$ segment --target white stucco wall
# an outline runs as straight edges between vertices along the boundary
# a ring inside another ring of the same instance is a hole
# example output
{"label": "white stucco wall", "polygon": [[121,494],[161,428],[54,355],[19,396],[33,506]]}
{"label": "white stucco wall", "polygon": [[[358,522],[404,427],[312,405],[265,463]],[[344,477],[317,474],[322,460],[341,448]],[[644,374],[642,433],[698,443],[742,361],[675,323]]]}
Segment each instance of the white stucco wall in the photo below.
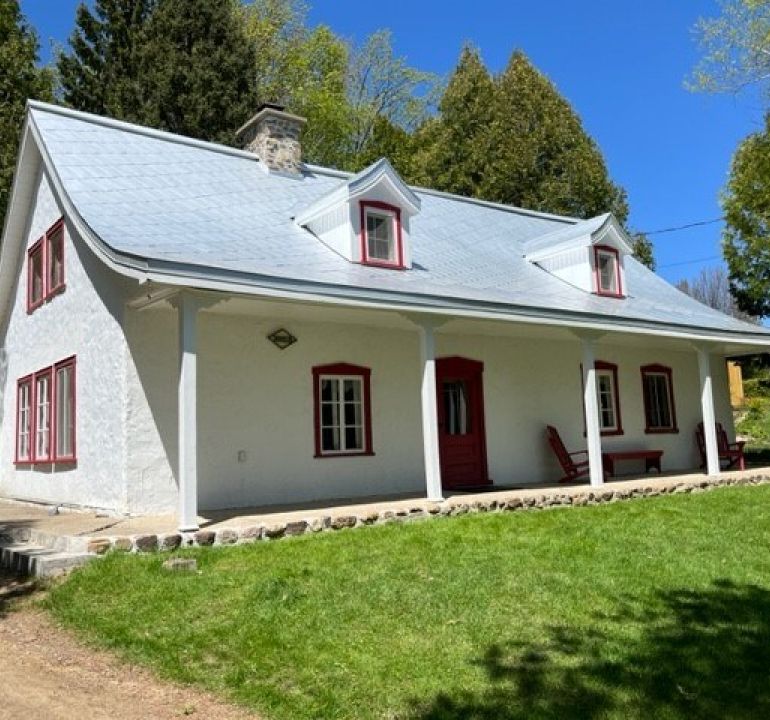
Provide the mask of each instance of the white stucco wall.
{"label": "white stucco wall", "polygon": [[[83,505],[119,511],[125,506],[124,466],[125,348],[120,322],[123,306],[123,281],[104,266],[75,234],[68,222],[65,226],[65,290],[28,315],[26,305],[27,258],[24,252],[10,318],[2,344],[7,356],[7,369],[2,380],[2,422],[0,428],[0,496]],[[77,413],[77,464],[14,466],[17,379],[51,365],[72,355],[76,355]],[[62,214],[46,177],[42,174],[30,215],[25,247],[33,245]]]}
{"label": "white stucco wall", "polygon": [[[291,322],[288,326],[300,341],[281,352],[264,338],[277,324],[256,317],[202,312],[199,321],[199,505],[208,509],[424,490],[419,394],[419,358],[416,332],[331,323]],[[580,377],[579,341],[548,341],[526,338],[438,334],[438,356],[459,355],[483,361],[489,474],[497,484],[554,482],[562,475],[543,436],[545,423],[557,426],[570,450],[584,448]],[[129,506],[132,512],[171,511],[175,508],[177,328],[175,312],[166,308],[129,312],[128,463]],[[662,449],[664,470],[686,470],[698,465],[693,432],[700,417],[698,369],[694,350],[685,352],[601,345],[597,357],[617,364],[624,435],[602,439],[605,449]],[[314,458],[312,365],[345,362],[371,367],[373,457]],[[672,367],[679,434],[645,435],[640,366],[654,362]],[[714,367],[717,418],[732,432],[724,362],[715,358]],[[619,464],[618,472],[640,472],[640,464]]]}

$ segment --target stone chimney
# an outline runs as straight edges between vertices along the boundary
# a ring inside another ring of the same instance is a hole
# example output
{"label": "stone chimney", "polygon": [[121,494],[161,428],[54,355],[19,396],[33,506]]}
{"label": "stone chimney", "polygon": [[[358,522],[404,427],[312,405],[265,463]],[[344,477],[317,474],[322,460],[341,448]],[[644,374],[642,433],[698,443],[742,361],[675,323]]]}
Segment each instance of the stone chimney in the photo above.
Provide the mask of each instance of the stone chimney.
{"label": "stone chimney", "polygon": [[255,115],[237,131],[237,138],[243,148],[255,154],[266,164],[269,169],[295,175],[300,175],[301,149],[300,132],[307,119],[285,112],[283,106],[272,104],[263,104]]}

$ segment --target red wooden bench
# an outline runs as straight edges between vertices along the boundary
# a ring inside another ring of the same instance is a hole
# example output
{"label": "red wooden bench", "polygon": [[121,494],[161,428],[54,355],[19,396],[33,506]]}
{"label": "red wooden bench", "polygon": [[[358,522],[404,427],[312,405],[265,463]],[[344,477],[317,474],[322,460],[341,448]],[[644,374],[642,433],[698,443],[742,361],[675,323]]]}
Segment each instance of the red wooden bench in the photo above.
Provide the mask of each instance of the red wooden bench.
{"label": "red wooden bench", "polygon": [[602,453],[603,467],[607,474],[611,475],[615,475],[615,463],[618,461],[633,460],[645,460],[645,473],[655,468],[659,474],[661,471],[661,459],[664,451],[659,450],[637,450],[635,451],[629,451],[607,452]]}
{"label": "red wooden bench", "polygon": [[546,425],[546,434],[548,442],[553,450],[562,469],[565,474],[559,481],[564,483],[572,481],[589,473],[589,464],[587,450],[572,452],[568,452],[562,441],[558,432],[554,426]]}
{"label": "red wooden bench", "polygon": [[[721,423],[715,423],[719,461],[721,469],[728,469],[733,467],[737,464],[739,470],[745,470],[744,447],[746,441],[738,441],[734,443],[730,443],[726,432]],[[701,459],[701,468],[705,467],[707,463],[703,422],[696,426],[696,440]]]}

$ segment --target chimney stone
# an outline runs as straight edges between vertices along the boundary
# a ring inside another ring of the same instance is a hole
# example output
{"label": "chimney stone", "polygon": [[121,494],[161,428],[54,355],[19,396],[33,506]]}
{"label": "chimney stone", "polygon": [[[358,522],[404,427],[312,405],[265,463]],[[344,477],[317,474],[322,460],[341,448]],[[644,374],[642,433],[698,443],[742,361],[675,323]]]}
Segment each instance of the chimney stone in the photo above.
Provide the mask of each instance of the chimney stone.
{"label": "chimney stone", "polygon": [[281,105],[264,104],[253,117],[238,130],[236,136],[243,148],[258,156],[269,169],[295,175],[300,175],[301,153],[300,132],[307,119],[285,112]]}

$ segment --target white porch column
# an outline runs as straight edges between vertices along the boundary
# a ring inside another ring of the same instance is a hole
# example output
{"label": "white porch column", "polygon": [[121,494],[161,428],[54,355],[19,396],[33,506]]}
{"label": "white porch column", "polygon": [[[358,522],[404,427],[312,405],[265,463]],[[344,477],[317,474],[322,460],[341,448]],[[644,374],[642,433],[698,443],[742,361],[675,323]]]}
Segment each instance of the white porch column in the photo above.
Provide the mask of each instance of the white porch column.
{"label": "white porch column", "polygon": [[595,346],[596,338],[588,336],[581,336],[583,377],[584,381],[584,410],[586,425],[586,435],[589,466],[590,486],[597,487],[603,485],[604,480],[598,405],[598,400],[595,364]]}
{"label": "white porch column", "polygon": [[429,321],[418,324],[422,378],[421,377],[421,397],[424,461],[427,499],[438,501],[443,500],[439,450],[437,393],[436,382],[435,347],[434,326]]}
{"label": "white porch column", "polygon": [[714,408],[711,369],[711,356],[706,346],[697,346],[697,350],[700,382],[702,417],[703,423],[706,454],[706,471],[709,476],[714,476],[720,474],[720,467],[715,424],[716,420]]}
{"label": "white porch column", "polygon": [[184,292],[179,295],[177,303],[179,330],[178,428],[178,527],[180,531],[198,530],[197,475],[197,317],[199,306],[197,299]]}

